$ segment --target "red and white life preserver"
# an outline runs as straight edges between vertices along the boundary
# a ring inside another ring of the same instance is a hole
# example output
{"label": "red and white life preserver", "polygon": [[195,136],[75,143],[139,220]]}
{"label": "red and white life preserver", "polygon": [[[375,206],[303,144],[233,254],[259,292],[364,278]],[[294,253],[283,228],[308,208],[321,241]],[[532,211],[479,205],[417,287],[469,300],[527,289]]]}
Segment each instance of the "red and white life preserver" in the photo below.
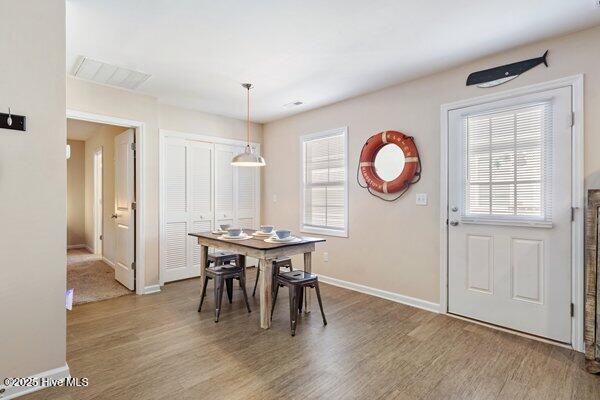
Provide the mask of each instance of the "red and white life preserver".
{"label": "red and white life preserver", "polygon": [[[419,155],[415,144],[413,138],[396,131],[385,131],[371,136],[365,144],[361,152],[359,164],[362,175],[369,188],[381,193],[395,193],[404,189],[413,182],[413,179],[419,171]],[[391,181],[385,181],[377,175],[374,165],[374,162],[378,152],[387,144],[394,144],[401,148],[405,157],[405,162],[403,170],[398,177]]]}

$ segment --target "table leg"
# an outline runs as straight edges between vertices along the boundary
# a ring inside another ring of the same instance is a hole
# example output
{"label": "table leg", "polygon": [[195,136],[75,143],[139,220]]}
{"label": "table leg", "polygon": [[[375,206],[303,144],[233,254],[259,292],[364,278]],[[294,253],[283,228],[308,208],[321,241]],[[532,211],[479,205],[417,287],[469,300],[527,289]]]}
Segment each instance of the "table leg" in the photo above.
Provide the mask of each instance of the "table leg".
{"label": "table leg", "polygon": [[[304,287],[305,292],[304,295],[304,313],[310,313],[311,309],[312,299],[312,291]],[[304,253],[304,271],[310,273],[312,269],[312,252]]]}
{"label": "table leg", "polygon": [[260,322],[261,328],[266,329],[270,328],[271,322],[272,292],[272,264],[270,260],[259,259],[260,279]]}
{"label": "table leg", "polygon": [[205,275],[206,275],[205,271],[207,263],[208,255],[208,246],[200,245],[200,282],[203,283],[205,279]]}

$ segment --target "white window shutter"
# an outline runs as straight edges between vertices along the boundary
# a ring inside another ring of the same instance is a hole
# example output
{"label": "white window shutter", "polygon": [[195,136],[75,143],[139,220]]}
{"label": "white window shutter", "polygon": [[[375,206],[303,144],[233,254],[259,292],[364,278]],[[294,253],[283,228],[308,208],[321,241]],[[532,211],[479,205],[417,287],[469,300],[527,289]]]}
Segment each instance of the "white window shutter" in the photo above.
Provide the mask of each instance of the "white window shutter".
{"label": "white window shutter", "polygon": [[551,222],[552,142],[552,106],[550,102],[526,105],[515,108],[464,117],[464,126],[465,208],[464,219],[473,221],[490,219]]}

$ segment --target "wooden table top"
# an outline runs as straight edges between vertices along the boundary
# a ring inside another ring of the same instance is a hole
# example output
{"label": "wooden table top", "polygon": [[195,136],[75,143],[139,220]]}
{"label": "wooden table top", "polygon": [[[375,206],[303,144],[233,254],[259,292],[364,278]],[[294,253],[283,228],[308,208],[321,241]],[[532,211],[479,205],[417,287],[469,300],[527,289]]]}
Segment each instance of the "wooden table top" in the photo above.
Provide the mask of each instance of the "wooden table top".
{"label": "wooden table top", "polygon": [[[219,234],[214,234],[211,232],[200,232],[198,233],[190,233],[187,235],[202,239],[202,238],[219,241],[225,243],[237,245],[258,250],[267,250],[304,245],[310,243],[326,242],[326,240],[322,238],[309,237],[294,235],[302,240],[289,243],[273,243],[265,242],[263,238],[252,237],[252,238],[244,240],[233,240],[221,239]],[[246,233],[251,235],[257,230],[249,229],[242,229]]]}

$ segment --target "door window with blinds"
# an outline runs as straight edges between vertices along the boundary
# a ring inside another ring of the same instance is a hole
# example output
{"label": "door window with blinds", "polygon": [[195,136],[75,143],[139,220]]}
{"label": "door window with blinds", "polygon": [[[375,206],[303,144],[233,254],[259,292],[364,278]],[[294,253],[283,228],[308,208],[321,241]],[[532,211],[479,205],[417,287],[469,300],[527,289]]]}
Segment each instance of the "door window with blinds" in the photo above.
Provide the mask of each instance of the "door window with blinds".
{"label": "door window with blinds", "polygon": [[462,221],[467,222],[511,222],[551,224],[552,128],[552,104],[548,102],[524,105],[508,109],[489,111],[484,114],[468,115],[463,118],[464,202],[464,211]]}
{"label": "door window with blinds", "polygon": [[347,128],[344,127],[324,132],[302,136],[300,140],[302,181],[301,196],[302,211],[301,218],[301,230],[305,232],[347,237],[348,233],[347,150]]}

